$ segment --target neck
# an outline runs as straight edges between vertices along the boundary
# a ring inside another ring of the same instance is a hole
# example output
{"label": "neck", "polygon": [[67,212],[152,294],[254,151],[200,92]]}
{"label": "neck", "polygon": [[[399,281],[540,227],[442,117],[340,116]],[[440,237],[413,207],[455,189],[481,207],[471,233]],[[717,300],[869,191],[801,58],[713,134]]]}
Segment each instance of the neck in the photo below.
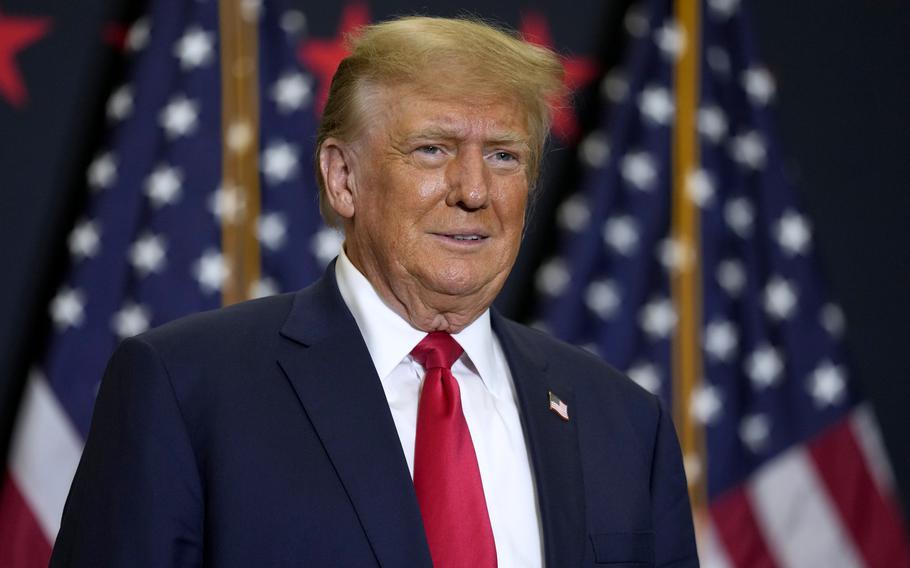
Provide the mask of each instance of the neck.
{"label": "neck", "polygon": [[437,291],[422,286],[419,280],[406,273],[402,267],[396,267],[404,273],[405,277],[391,279],[386,271],[379,270],[375,264],[354,251],[346,251],[349,259],[356,269],[363,274],[386,305],[415,328],[428,333],[438,331],[455,334],[461,331],[483,314],[489,307],[501,287],[501,282],[497,285],[484,287],[472,293],[455,295]]}

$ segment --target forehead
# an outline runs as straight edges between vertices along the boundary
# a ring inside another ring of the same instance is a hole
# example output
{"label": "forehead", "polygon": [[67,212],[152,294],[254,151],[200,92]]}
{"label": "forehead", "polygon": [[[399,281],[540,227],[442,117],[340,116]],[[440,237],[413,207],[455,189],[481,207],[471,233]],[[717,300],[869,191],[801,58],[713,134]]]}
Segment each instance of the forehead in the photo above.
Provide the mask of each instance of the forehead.
{"label": "forehead", "polygon": [[523,107],[513,96],[473,96],[466,92],[445,92],[418,88],[412,85],[398,85],[385,87],[376,87],[364,98],[367,129],[396,138],[414,136],[444,136],[468,139],[475,138],[529,142],[527,113]]}

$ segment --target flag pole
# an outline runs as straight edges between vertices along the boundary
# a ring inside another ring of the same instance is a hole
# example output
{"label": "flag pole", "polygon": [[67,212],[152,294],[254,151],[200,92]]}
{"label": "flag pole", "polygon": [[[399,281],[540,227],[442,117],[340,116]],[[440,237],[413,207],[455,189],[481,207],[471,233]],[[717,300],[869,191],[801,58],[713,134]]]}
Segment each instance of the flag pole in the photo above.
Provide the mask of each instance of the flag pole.
{"label": "flag pole", "polygon": [[672,275],[672,291],[678,315],[678,321],[673,344],[674,378],[674,419],[679,436],[688,477],[690,498],[697,520],[706,503],[706,461],[703,429],[689,410],[691,401],[701,381],[703,371],[701,353],[701,279],[699,257],[699,210],[688,189],[694,174],[700,169],[699,143],[696,125],[699,91],[700,15],[700,0],[676,0],[675,5],[675,18],[684,39],[684,44],[676,64],[674,73],[676,118],[673,134],[673,160],[672,235],[675,248],[679,252]]}
{"label": "flag pole", "polygon": [[222,196],[224,213],[222,217],[222,252],[227,273],[222,290],[222,305],[228,305],[249,299],[260,276],[260,251],[257,235],[257,222],[260,210],[260,198],[258,152],[259,115],[258,70],[258,16],[250,10],[245,10],[241,0],[219,0],[219,16],[222,99]]}

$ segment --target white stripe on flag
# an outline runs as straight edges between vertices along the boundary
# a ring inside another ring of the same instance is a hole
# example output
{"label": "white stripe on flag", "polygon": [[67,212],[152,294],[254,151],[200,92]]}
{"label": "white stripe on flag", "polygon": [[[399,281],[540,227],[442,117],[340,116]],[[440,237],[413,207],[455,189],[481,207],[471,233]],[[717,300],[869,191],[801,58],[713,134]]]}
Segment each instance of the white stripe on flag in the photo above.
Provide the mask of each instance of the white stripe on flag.
{"label": "white stripe on flag", "polygon": [[33,371],[28,378],[11,444],[10,457],[10,470],[18,488],[31,509],[49,542],[53,543],[59,530],[63,507],[80,458],[83,445],[82,439],[75,430],[42,374]]}
{"label": "white stripe on flag", "polygon": [[727,555],[719,539],[713,523],[709,522],[702,522],[697,525],[699,529],[698,538],[698,554],[701,568],[734,568]]}
{"label": "white stripe on flag", "polygon": [[873,411],[867,403],[857,407],[852,414],[849,423],[852,432],[864,456],[867,466],[881,493],[886,496],[893,498],[895,494],[895,484],[893,474],[881,437]]}
{"label": "white stripe on flag", "polygon": [[812,566],[823,566],[827,568],[850,568],[862,566],[859,556],[848,535],[815,470],[810,457],[800,448],[794,448],[771,461],[757,472],[747,485],[756,518],[765,536],[766,541],[784,567],[801,568]]}

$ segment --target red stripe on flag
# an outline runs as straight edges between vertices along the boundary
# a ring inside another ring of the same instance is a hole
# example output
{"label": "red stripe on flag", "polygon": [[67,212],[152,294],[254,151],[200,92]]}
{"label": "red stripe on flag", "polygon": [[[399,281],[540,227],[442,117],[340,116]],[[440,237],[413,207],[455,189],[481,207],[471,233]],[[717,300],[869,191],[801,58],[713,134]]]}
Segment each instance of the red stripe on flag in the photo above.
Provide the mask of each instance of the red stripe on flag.
{"label": "red stripe on flag", "polygon": [[760,568],[774,568],[776,564],[755,518],[747,495],[743,487],[739,487],[712,501],[709,510],[715,529],[732,564],[737,567]]}
{"label": "red stripe on flag", "polygon": [[51,555],[51,547],[14,481],[7,470],[0,488],[0,566],[14,568],[47,568]]}
{"label": "red stripe on flag", "polygon": [[910,551],[900,514],[894,505],[882,495],[867,467],[863,454],[846,420],[827,431],[809,445],[809,452],[833,502],[841,515],[843,524],[850,533],[867,565],[871,568],[884,567],[890,568],[899,566],[910,567]]}

